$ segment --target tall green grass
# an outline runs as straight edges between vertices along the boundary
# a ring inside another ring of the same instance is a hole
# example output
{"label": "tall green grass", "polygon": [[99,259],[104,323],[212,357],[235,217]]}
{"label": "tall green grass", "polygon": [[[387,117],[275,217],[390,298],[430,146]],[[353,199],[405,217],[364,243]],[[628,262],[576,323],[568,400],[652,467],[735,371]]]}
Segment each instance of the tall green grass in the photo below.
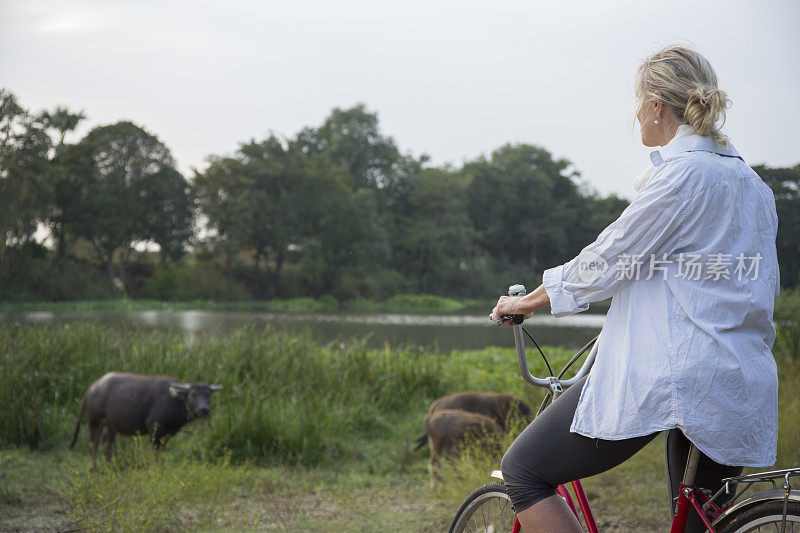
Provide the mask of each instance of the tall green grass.
{"label": "tall green grass", "polygon": [[[516,375],[516,360],[511,350],[492,349],[438,355],[417,350],[369,350],[357,342],[341,347],[337,345],[321,346],[305,335],[295,336],[267,329],[242,328],[224,336],[201,336],[190,342],[178,333],[135,329],[127,332],[95,325],[33,327],[12,325],[0,327],[0,401],[0,445],[22,445],[45,449],[64,446],[70,439],[80,398],[89,385],[109,370],[170,375],[180,380],[223,384],[224,389],[212,398],[212,417],[206,422],[191,423],[169,443],[193,458],[219,458],[229,453],[233,462],[292,463],[311,465],[372,458],[386,465],[387,448],[421,429],[421,420],[431,400],[455,390],[482,389],[515,392],[536,403],[538,393],[527,389]],[[566,351],[553,349],[555,360],[566,359]],[[79,442],[86,442],[86,428]],[[400,458],[402,450],[391,452]]]}

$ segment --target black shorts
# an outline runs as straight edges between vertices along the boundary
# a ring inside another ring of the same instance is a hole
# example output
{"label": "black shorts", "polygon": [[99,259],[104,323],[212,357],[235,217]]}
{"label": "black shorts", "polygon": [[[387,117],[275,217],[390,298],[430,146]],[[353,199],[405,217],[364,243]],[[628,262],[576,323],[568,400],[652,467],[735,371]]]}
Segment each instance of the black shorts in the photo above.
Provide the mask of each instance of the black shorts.
{"label": "black shorts", "polygon": [[[586,437],[569,431],[584,383],[585,377],[565,391],[552,405],[544,410],[517,438],[503,457],[501,467],[506,487],[517,513],[543,499],[556,494],[556,487],[574,480],[589,477],[611,469],[631,457],[656,437],[659,433],[622,440],[606,440]],[[671,429],[666,434],[666,457],[668,476],[668,489],[674,510],[689,451],[690,442],[679,429]],[[723,486],[720,479],[740,475],[743,467],[717,464],[701,452],[694,484],[714,492]],[[695,511],[691,508],[686,532],[702,532],[706,530]],[[723,494],[716,503],[721,503],[734,495]]]}

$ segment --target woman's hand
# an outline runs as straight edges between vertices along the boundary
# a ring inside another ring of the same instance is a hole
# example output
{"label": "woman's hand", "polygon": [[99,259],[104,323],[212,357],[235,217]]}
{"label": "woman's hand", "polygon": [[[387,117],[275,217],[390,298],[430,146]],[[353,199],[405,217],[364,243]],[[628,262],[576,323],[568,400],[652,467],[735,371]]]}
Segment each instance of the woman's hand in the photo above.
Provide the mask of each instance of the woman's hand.
{"label": "woman's hand", "polygon": [[530,318],[534,311],[550,305],[550,300],[542,284],[531,293],[521,297],[500,296],[496,305],[489,316],[491,320],[497,323],[503,315],[521,315],[526,319]]}
{"label": "woman's hand", "polygon": [[490,319],[495,322],[499,322],[502,316],[511,315],[522,315],[526,319],[532,317],[532,311],[524,311],[520,309],[520,301],[524,297],[512,296],[501,296],[490,315]]}

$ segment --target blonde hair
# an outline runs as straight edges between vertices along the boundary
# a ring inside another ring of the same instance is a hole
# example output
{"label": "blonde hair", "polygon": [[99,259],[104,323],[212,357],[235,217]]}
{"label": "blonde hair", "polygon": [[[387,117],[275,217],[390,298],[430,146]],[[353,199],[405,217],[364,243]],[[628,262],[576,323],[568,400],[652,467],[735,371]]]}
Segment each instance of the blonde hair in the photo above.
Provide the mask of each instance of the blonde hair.
{"label": "blonde hair", "polygon": [[678,120],[691,126],[697,134],[711,137],[722,146],[727,146],[727,141],[720,131],[725,121],[726,108],[731,104],[726,93],[718,88],[716,75],[709,61],[697,51],[683,46],[668,46],[642,61],[636,73],[635,88],[641,104],[645,95],[668,106]]}

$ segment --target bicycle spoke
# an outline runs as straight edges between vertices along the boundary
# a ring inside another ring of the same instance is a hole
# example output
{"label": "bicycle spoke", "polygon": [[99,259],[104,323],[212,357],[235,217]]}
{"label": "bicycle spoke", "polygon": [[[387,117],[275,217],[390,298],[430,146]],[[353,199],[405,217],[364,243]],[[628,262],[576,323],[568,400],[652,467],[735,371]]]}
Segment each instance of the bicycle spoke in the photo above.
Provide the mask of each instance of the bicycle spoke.
{"label": "bicycle spoke", "polygon": [[[756,518],[752,524],[744,523],[738,531],[742,531],[746,533],[768,533],[772,532],[779,533],[784,533],[782,526],[782,514],[777,514],[772,517]],[[798,514],[789,514],[787,517],[785,533],[795,533],[795,531],[800,531],[800,522]],[[798,523],[798,530],[795,529],[795,523]]]}
{"label": "bicycle spoke", "polygon": [[504,503],[501,512],[505,514],[506,509],[509,503],[509,500],[504,500]]}
{"label": "bicycle spoke", "polygon": [[501,525],[502,531],[506,532],[506,518],[505,511],[506,505],[508,500],[504,500],[504,504],[501,508],[500,503],[498,500],[498,505],[499,513],[501,517]]}
{"label": "bicycle spoke", "polygon": [[502,526],[504,532],[506,529],[505,521],[506,515],[506,510],[509,500],[504,500],[504,502],[502,508],[500,512],[502,516]]}
{"label": "bicycle spoke", "polygon": [[510,533],[514,519],[513,507],[501,484],[493,484],[500,486],[496,487],[488,485],[477,490],[475,495],[471,495],[467,500],[454,521],[453,531],[461,532],[498,533],[502,532]]}

